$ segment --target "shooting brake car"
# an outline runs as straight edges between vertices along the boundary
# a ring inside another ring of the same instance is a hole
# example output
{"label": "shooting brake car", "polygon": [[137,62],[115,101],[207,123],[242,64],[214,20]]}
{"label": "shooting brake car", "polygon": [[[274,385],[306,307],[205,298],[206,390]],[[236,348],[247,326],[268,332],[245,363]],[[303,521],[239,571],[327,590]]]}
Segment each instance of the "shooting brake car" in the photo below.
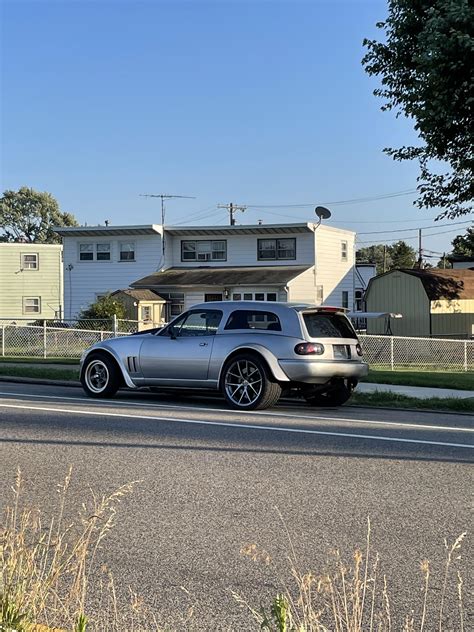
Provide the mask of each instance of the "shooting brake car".
{"label": "shooting brake car", "polygon": [[175,387],[220,390],[231,408],[243,410],[264,409],[276,404],[282,392],[299,391],[309,404],[320,406],[338,406],[348,400],[360,377],[367,375],[368,367],[362,358],[362,350],[352,324],[341,309],[302,304],[242,301],[225,301],[197,304],[160,330],[105,340],[87,349],[81,360],[81,382],[86,393],[92,397],[110,397],[121,387]]}

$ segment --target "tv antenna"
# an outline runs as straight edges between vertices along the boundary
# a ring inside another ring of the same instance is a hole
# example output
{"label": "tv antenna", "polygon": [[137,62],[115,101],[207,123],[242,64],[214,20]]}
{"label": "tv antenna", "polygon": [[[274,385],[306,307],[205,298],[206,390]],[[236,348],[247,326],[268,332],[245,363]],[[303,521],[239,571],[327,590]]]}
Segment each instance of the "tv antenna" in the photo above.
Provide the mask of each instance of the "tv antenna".
{"label": "tv antenna", "polygon": [[164,194],[140,194],[141,197],[157,198],[161,198],[161,224],[164,225],[165,223],[165,200],[180,198],[181,199],[196,199],[195,197],[191,196],[176,195]]}

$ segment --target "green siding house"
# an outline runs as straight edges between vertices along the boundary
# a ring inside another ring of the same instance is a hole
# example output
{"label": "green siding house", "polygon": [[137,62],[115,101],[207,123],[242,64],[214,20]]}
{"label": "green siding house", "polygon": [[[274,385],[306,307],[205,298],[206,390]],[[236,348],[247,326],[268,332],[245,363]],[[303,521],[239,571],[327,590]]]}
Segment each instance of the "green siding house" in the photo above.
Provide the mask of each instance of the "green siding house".
{"label": "green siding house", "polygon": [[61,317],[64,311],[63,294],[62,245],[50,244],[22,243],[0,243],[0,318],[17,319],[49,319]]}
{"label": "green siding house", "polygon": [[[393,336],[445,337],[458,337],[469,338],[474,336],[474,270],[464,269],[441,270],[433,268],[426,270],[393,270],[371,279],[366,292],[366,307],[368,312],[388,312],[401,313],[404,318],[391,321]],[[384,323],[376,320],[368,320],[367,334],[384,334]]]}

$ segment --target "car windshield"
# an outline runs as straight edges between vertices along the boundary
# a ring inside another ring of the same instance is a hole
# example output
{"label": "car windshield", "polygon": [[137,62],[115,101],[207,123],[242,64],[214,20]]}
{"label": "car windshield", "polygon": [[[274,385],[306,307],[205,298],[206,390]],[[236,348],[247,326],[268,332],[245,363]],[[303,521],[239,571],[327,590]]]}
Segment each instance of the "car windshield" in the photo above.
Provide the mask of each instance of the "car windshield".
{"label": "car windshield", "polygon": [[325,337],[340,338],[358,338],[349,320],[344,315],[336,313],[314,312],[305,312],[303,316],[306,328],[310,337],[315,338]]}

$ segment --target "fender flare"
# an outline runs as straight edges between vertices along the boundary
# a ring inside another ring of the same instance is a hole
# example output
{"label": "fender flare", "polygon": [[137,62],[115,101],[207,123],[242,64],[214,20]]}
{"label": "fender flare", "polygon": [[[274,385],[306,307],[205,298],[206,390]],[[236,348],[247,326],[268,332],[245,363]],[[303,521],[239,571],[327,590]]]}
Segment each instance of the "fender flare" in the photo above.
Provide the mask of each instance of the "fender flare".
{"label": "fender flare", "polygon": [[219,371],[218,384],[220,384],[224,367],[230,357],[239,353],[244,353],[247,351],[254,352],[263,357],[274,379],[279,382],[289,382],[289,379],[280,366],[277,359],[268,349],[261,345],[253,343],[249,343],[242,346],[236,347],[229,352],[223,362]]}
{"label": "fender flare", "polygon": [[84,357],[81,362],[80,369],[80,375],[82,375],[83,368],[86,361],[89,356],[94,353],[105,353],[111,356],[115,361],[119,369],[120,370],[126,386],[129,388],[136,389],[137,387],[131,379],[124,367],[120,359],[115,352],[108,348],[103,346],[98,348],[91,348]]}

